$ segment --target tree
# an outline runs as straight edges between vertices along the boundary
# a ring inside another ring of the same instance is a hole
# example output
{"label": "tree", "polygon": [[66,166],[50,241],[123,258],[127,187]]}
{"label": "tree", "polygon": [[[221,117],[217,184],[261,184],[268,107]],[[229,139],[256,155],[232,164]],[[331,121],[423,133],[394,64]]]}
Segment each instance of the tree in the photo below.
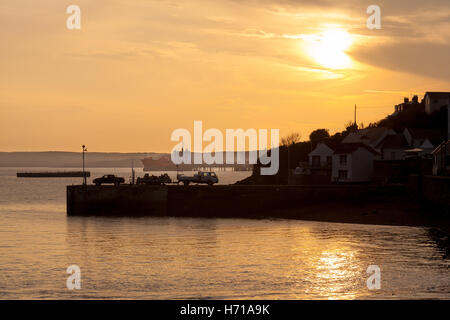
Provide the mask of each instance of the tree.
{"label": "tree", "polygon": [[313,131],[312,131],[309,137],[310,139],[310,141],[316,141],[324,139],[330,137],[328,129],[317,129]]}
{"label": "tree", "polygon": [[301,136],[301,134],[297,132],[298,133],[292,133],[286,136],[281,139],[281,146],[290,146],[300,142]]}
{"label": "tree", "polygon": [[347,133],[356,132],[358,129],[358,125],[355,123],[351,121],[348,121],[345,125],[346,131]]}

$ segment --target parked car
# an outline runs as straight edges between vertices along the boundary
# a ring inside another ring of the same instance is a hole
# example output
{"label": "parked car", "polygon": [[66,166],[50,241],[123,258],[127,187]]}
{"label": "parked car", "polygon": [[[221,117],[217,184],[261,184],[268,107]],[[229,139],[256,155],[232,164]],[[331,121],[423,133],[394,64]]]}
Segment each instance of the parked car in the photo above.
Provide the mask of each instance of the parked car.
{"label": "parked car", "polygon": [[218,178],[215,172],[206,172],[200,171],[192,176],[179,175],[177,176],[178,182],[178,184],[183,183],[184,185],[188,185],[191,183],[202,183],[210,185],[210,186],[216,183],[218,183]]}
{"label": "parked car", "polygon": [[163,175],[158,176],[146,174],[145,173],[144,177],[138,177],[136,181],[136,184],[158,185],[164,185],[167,183],[171,183],[172,181],[168,174],[164,173]]}
{"label": "parked car", "polygon": [[93,183],[98,186],[99,186],[103,184],[113,184],[117,186],[125,182],[125,179],[122,177],[116,177],[115,175],[109,174],[95,179],[94,178]]}

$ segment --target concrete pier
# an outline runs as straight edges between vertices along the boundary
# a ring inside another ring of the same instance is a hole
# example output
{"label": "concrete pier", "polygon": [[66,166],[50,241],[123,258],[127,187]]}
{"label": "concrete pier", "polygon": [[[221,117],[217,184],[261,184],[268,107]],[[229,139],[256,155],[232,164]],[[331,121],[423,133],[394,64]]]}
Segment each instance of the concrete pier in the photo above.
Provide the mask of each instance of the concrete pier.
{"label": "concrete pier", "polygon": [[257,218],[264,217],[285,218],[292,217],[288,209],[298,209],[295,218],[301,218],[302,209],[309,208],[313,210],[318,206],[330,205],[340,206],[351,212],[351,206],[366,206],[371,203],[379,205],[388,202],[407,198],[406,188],[401,186],[371,186],[367,185],[349,186],[280,186],[276,185],[262,186],[231,185],[203,186],[179,186],[175,185],[161,186],[133,185],[123,185],[119,186],[67,186],[67,216],[83,216],[87,215],[104,216],[161,216],[184,217],[214,217]]}

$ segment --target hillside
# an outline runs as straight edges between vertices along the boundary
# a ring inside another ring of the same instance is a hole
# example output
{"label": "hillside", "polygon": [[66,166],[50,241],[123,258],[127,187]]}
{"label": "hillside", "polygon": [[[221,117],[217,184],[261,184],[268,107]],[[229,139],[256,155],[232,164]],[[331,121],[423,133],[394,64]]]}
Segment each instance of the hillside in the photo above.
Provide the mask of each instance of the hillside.
{"label": "hillside", "polygon": [[[338,143],[351,132],[362,128],[362,126],[357,126],[349,122],[345,130],[336,133],[328,138],[311,141],[309,140],[292,144],[289,148],[289,156],[290,160],[288,164],[288,148],[282,145],[279,150],[280,158],[280,167],[277,175],[271,176],[261,176],[259,173],[259,165],[256,165],[252,176],[238,183],[241,184],[287,184],[288,169],[294,169],[299,163],[308,161],[308,154],[314,149],[318,142],[326,142],[330,144]],[[411,107],[401,112],[387,116],[387,117],[369,125],[368,127],[387,127],[401,133],[405,128],[438,129],[442,131],[442,140],[446,138],[448,121],[447,113],[447,109],[443,108],[439,111],[430,114],[426,114],[422,103],[411,104]]]}

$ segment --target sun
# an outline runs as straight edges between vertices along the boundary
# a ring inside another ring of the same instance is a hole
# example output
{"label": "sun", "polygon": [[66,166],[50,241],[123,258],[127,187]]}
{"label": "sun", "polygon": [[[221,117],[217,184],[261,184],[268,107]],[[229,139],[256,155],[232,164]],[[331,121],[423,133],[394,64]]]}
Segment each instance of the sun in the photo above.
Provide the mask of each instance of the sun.
{"label": "sun", "polygon": [[349,49],[353,42],[353,38],[347,31],[339,29],[329,29],[319,34],[308,35],[301,37],[306,41],[307,45],[306,49],[309,55],[318,63],[325,68],[334,69],[343,69],[351,67],[352,62],[350,58],[345,52]]}

